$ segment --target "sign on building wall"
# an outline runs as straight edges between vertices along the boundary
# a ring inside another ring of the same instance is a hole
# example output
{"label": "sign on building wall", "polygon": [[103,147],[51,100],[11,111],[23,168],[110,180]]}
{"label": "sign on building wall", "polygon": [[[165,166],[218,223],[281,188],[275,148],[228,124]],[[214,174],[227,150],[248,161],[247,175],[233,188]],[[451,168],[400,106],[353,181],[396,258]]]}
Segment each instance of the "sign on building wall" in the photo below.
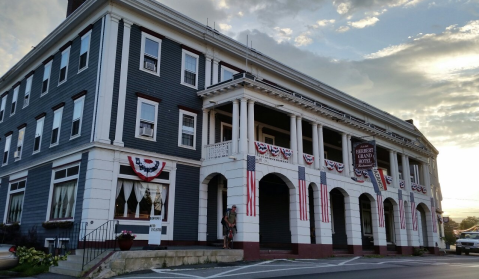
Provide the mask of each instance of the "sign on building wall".
{"label": "sign on building wall", "polygon": [[354,144],[353,149],[353,157],[354,165],[355,169],[362,170],[374,169],[377,165],[376,154],[376,146],[375,141],[364,143],[358,143]]}
{"label": "sign on building wall", "polygon": [[150,216],[150,223],[148,240],[148,244],[151,245],[160,245],[161,243],[162,229],[162,219],[161,215],[159,216]]}

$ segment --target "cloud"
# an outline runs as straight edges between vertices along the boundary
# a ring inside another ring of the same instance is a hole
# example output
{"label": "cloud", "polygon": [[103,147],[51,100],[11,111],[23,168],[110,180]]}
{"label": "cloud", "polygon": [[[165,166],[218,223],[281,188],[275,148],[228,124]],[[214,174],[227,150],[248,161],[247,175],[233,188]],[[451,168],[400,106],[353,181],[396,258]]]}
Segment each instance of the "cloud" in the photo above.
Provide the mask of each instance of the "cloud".
{"label": "cloud", "polygon": [[325,18],[325,20],[321,20],[317,21],[317,25],[322,27],[330,25],[335,23],[335,19],[326,20]]}
{"label": "cloud", "polygon": [[359,1],[351,0],[334,0],[333,4],[336,8],[336,12],[341,15],[350,15],[364,10],[367,11],[375,11],[382,10],[389,7],[409,7],[414,6],[424,0],[363,0]]}
{"label": "cloud", "polygon": [[312,43],[313,41],[309,36],[308,38],[309,32],[306,32],[296,37],[294,41],[295,41],[295,46],[306,46]]}
{"label": "cloud", "polygon": [[380,20],[376,17],[367,17],[365,18],[355,22],[348,22],[349,25],[355,28],[361,29],[366,27],[376,25],[374,24]]}
{"label": "cloud", "polygon": [[275,40],[280,43],[284,41],[289,41],[291,38],[293,31],[293,30],[289,28],[284,28],[276,27],[273,29],[277,32],[274,35]]}
{"label": "cloud", "polygon": [[342,33],[347,31],[351,28],[347,26],[341,26],[337,29],[336,30],[336,31]]}
{"label": "cloud", "polygon": [[219,26],[221,30],[225,31],[229,31],[232,27],[233,26],[223,23],[219,23]]}

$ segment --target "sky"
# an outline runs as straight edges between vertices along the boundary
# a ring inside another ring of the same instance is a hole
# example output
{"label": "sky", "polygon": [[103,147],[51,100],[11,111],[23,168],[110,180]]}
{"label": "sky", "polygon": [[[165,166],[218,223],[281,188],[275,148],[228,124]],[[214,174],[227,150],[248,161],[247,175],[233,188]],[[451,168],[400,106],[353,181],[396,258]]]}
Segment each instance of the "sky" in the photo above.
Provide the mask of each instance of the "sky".
{"label": "sky", "polygon": [[[439,151],[438,165],[445,215],[457,220],[470,216],[479,216],[479,178],[475,177],[479,150],[479,0],[270,0],[266,1],[250,0],[161,0],[160,2],[204,24],[208,24],[224,34],[244,43],[248,37],[253,48],[285,64],[402,119],[413,119],[416,126]],[[66,0],[0,0],[0,77],[6,72],[66,18]]]}

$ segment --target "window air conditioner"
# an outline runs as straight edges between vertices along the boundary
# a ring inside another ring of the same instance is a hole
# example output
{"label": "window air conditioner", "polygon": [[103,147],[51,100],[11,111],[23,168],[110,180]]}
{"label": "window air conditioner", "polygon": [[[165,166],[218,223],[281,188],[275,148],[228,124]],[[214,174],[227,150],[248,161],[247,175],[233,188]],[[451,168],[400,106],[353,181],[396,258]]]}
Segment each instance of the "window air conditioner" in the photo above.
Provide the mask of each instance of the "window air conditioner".
{"label": "window air conditioner", "polygon": [[15,151],[14,154],[14,158],[19,158],[20,156],[20,152],[19,151]]}
{"label": "window air conditioner", "polygon": [[153,129],[146,127],[141,127],[140,130],[140,135],[142,136],[153,137]]}
{"label": "window air conditioner", "polygon": [[149,62],[145,62],[145,69],[153,71],[157,72],[156,71],[156,65],[153,63]]}

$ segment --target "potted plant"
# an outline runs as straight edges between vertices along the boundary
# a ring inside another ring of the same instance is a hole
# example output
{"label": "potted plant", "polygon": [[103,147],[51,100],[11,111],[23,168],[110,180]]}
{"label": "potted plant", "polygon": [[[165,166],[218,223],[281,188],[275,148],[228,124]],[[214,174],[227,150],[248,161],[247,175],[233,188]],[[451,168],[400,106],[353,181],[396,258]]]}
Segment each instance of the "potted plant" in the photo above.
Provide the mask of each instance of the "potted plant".
{"label": "potted plant", "polygon": [[133,241],[136,237],[136,235],[134,235],[133,236],[132,231],[129,231],[123,230],[117,237],[118,242],[120,250],[123,251],[131,250],[129,249],[132,247]]}

